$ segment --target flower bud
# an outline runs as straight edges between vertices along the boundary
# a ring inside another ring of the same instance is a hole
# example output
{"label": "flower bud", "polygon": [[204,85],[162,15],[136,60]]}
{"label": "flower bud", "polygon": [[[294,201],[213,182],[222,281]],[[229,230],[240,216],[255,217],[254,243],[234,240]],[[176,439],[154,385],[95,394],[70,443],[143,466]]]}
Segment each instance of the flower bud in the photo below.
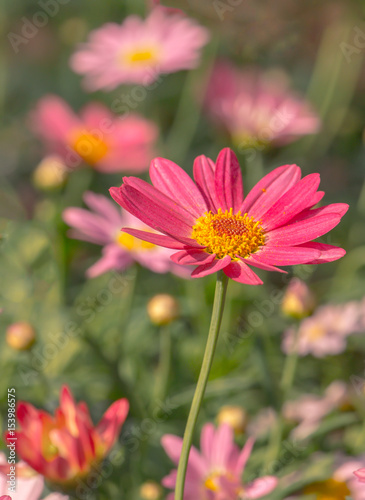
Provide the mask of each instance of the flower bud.
{"label": "flower bud", "polygon": [[247,422],[247,415],[245,411],[242,407],[238,406],[227,406],[222,407],[219,412],[217,416],[217,421],[219,425],[224,423],[229,425],[234,430],[236,434],[242,434],[245,430]]}
{"label": "flower bud", "polygon": [[293,278],[290,282],[282,300],[281,308],[283,313],[288,316],[300,319],[310,315],[313,311],[315,307],[315,302],[314,295],[306,284],[298,278]]}
{"label": "flower bud", "polygon": [[179,317],[180,311],[179,305],[176,299],[170,295],[166,294],[160,294],[155,296],[148,302],[147,309],[148,314],[150,318],[151,322],[159,326],[166,325],[170,323]]}
{"label": "flower bud", "polygon": [[6,341],[9,346],[16,350],[28,350],[34,344],[35,340],[35,331],[33,327],[29,323],[25,322],[18,322],[9,326],[6,331]]}
{"label": "flower bud", "polygon": [[143,483],[141,487],[140,488],[140,492],[139,492],[141,500],[159,500],[162,496],[162,490],[161,486],[157,483],[153,481],[148,481],[144,483]]}
{"label": "flower bud", "polygon": [[55,156],[48,156],[42,160],[36,168],[33,174],[33,182],[35,186],[39,189],[44,190],[49,190],[56,189],[62,186],[65,182],[67,174],[67,167],[59,157]]}

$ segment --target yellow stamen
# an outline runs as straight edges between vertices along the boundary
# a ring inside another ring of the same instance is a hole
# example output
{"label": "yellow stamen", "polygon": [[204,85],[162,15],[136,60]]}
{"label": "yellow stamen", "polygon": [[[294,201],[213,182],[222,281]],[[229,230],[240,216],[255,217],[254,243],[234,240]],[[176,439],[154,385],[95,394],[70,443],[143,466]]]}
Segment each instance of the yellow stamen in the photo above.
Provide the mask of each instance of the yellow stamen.
{"label": "yellow stamen", "polygon": [[243,258],[258,250],[265,242],[264,231],[260,225],[260,221],[256,221],[251,217],[246,214],[242,215],[240,211],[234,215],[232,208],[223,212],[221,208],[216,215],[210,212],[197,219],[196,223],[193,227],[192,238],[196,240],[200,245],[207,247],[206,251],[213,254],[216,254],[218,258],[223,258],[228,255],[234,260],[238,261],[238,256]]}
{"label": "yellow stamen", "polygon": [[99,162],[107,153],[109,148],[106,142],[100,138],[95,136],[90,133],[84,131],[80,131],[74,133],[71,139],[71,146],[82,159],[87,163],[93,165]]}
{"label": "yellow stamen", "polygon": [[123,247],[127,248],[130,251],[139,251],[143,250],[148,251],[156,247],[156,245],[152,243],[145,241],[140,240],[137,238],[125,232],[121,232],[116,239],[117,243]]}
{"label": "yellow stamen", "polygon": [[126,63],[134,66],[139,65],[147,65],[145,64],[151,65],[151,64],[155,65],[158,61],[158,51],[154,48],[142,48],[132,51],[128,52],[127,54],[123,53],[121,59],[123,63],[128,62]]}
{"label": "yellow stamen", "polygon": [[351,493],[347,486],[345,482],[341,482],[331,478],[327,480],[313,483],[304,488],[304,494],[310,495],[316,495],[316,500],[346,500],[346,497],[350,496]]}
{"label": "yellow stamen", "polygon": [[317,340],[324,336],[327,332],[327,330],[320,325],[315,325],[311,327],[308,332],[308,338],[313,341]]}

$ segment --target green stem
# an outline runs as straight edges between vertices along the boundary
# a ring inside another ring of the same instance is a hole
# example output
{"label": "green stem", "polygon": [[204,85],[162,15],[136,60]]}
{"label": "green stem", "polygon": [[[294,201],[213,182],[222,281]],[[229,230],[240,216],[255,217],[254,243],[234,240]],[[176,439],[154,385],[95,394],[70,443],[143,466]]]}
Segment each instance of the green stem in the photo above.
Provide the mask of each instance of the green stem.
{"label": "green stem", "polygon": [[217,278],[213,308],[209,332],[201,369],[186,426],[177,473],[175,493],[175,500],[183,500],[185,479],[187,468],[189,455],[193,437],[193,434],[204,395],[212,363],[217,342],[223,314],[228,278],[221,270],[217,274]]}
{"label": "green stem", "polygon": [[171,362],[171,336],[170,325],[166,325],[160,329],[159,333],[160,337],[160,357],[156,380],[155,391],[154,403],[158,401],[163,401],[166,395],[169,378]]}

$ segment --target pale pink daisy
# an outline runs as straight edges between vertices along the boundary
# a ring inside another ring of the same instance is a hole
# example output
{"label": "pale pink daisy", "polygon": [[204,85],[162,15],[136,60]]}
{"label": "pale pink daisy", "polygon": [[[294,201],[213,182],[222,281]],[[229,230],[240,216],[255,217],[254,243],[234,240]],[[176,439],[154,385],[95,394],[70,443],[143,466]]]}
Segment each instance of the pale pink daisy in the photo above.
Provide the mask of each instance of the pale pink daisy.
{"label": "pale pink daisy", "polygon": [[241,170],[235,154],[226,147],[219,154],[216,163],[204,156],[198,157],[194,163],[195,184],[185,171],[170,160],[158,158],[151,162],[150,175],[153,185],[135,177],[125,177],[123,186],[111,188],[111,195],[121,206],[150,227],[164,234],[158,235],[133,228],[123,228],[124,232],[149,242],[179,251],[170,258],[178,264],[198,266],[192,273],[192,277],[199,278],[222,270],[229,277],[238,282],[254,285],[262,284],[262,280],[252,271],[251,266],[271,271],[285,272],[276,265],[317,264],[337,260],[346,253],[343,249],[329,245],[310,241],[323,235],[336,226],[349,207],[345,204],[334,204],[318,208],[313,208],[321,199],[324,193],[318,190],[320,180],[319,174],[311,174],[301,179],[301,169],[295,165],[285,165],[277,168],[261,179],[244,198]]}
{"label": "pale pink daisy", "polygon": [[154,123],[135,113],[131,113],[126,116],[116,117],[104,105],[97,103],[91,103],[82,109],[78,117],[65,101],[56,96],[48,95],[40,100],[31,114],[31,126],[33,130],[44,143],[48,153],[57,154],[65,163],[70,170],[77,168],[84,162],[105,173],[110,173],[123,171],[134,172],[140,172],[146,170],[154,154],[154,148],[158,135],[158,128]]}
{"label": "pale pink daisy", "polygon": [[73,228],[69,233],[71,237],[94,243],[103,246],[102,256],[87,272],[87,276],[91,278],[112,270],[124,270],[135,262],[157,273],[173,272],[178,275],[186,277],[186,270],[175,264],[170,259],[172,251],[141,240],[121,231],[121,227],[125,225],[132,225],[142,230],[150,230],[133,216],[124,210],[119,210],[112,201],[101,195],[86,191],[84,195],[84,201],[91,211],[75,207],[70,207],[64,210],[63,215],[64,221]]}
{"label": "pale pink daisy", "polygon": [[199,64],[201,49],[208,42],[209,36],[208,31],[193,20],[178,12],[172,12],[160,7],[153,9],[145,20],[133,15],[126,18],[122,24],[109,23],[92,32],[88,42],[81,45],[71,59],[71,67],[77,73],[85,75],[85,87],[91,91],[99,89],[111,90],[121,84],[132,83],[148,85],[157,80],[160,74],[172,73],[181,70],[194,68]]}
{"label": "pale pink daisy", "polygon": [[341,353],[346,349],[347,339],[350,334],[361,332],[365,329],[364,319],[365,313],[365,301],[352,301],[344,304],[336,305],[331,304],[319,307],[312,316],[305,319],[301,322],[297,331],[293,327],[285,332],[282,344],[282,348],[285,353],[290,353],[295,349],[301,357],[310,354],[316,357],[321,358],[327,355],[335,355]]}
{"label": "pale pink daisy", "polygon": [[[222,424],[216,430],[213,424],[208,423],[202,428],[200,444],[201,453],[193,446],[190,451],[185,484],[184,500],[232,500],[261,498],[274,490],[278,481],[275,476],[266,476],[260,477],[247,484],[242,483],[242,475],[253,448],[254,440],[250,437],[241,451],[234,443],[234,430],[227,424]],[[182,438],[172,435],[165,435],[162,439],[162,445],[166,452],[174,463],[178,464],[182,446]],[[174,489],[176,481],[176,470],[174,470],[163,479],[162,483],[166,488]],[[167,500],[174,500],[174,492],[167,495]]]}
{"label": "pale pink daisy", "polygon": [[348,389],[345,383],[341,381],[335,381],[326,388],[324,396],[314,395],[310,394],[301,396],[300,398],[294,401],[288,401],[284,404],[283,411],[283,416],[288,420],[294,421],[300,424],[291,432],[291,436],[296,439],[305,439],[319,427],[323,419],[329,414],[335,410],[340,408],[348,403]]}
{"label": "pale pink daisy", "polygon": [[[10,474],[10,468],[6,457],[4,453],[0,453],[0,500],[39,500],[44,488],[44,477],[34,472],[26,476],[25,473],[30,471],[30,468],[23,462],[19,462],[15,464],[15,485],[12,491],[8,488],[13,486],[7,482],[11,480],[7,474]],[[69,497],[57,493],[53,493],[44,497],[44,500],[68,500]],[[24,470],[24,475],[20,473],[21,470]]]}
{"label": "pale pink daisy", "polygon": [[365,483],[365,468],[361,468],[355,471],[354,472],[355,477],[357,478],[359,482],[364,483]]}
{"label": "pale pink daisy", "polygon": [[219,61],[216,65],[211,76],[206,94],[205,105],[207,112],[218,125],[222,126],[228,131],[236,145],[241,148],[263,146],[269,144],[284,145],[303,135],[317,133],[320,123],[318,116],[307,102],[301,97],[289,90],[289,85],[286,77],[264,72],[257,68],[236,69],[229,61]]}

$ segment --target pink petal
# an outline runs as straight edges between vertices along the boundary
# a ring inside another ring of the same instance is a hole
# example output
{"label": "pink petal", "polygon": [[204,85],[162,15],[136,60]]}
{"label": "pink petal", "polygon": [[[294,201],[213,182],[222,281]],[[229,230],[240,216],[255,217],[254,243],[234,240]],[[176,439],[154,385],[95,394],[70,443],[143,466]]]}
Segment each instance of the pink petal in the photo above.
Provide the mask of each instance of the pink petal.
{"label": "pink petal", "polygon": [[184,208],[184,205],[180,205],[176,199],[176,194],[173,200],[168,196],[163,193],[150,184],[136,177],[123,177],[124,185],[133,187],[148,198],[154,201],[159,202],[167,208],[172,210],[179,214],[181,219],[193,225],[197,218]]}
{"label": "pink petal", "polygon": [[229,458],[233,449],[235,448],[233,436],[233,430],[231,426],[227,424],[223,424],[218,427],[215,433],[214,439],[212,445],[211,456],[211,460],[209,465],[212,470],[216,469],[226,469],[228,464]]}
{"label": "pink petal", "polygon": [[348,211],[349,205],[342,203],[338,203],[336,204],[332,204],[314,209],[306,209],[296,215],[293,219],[288,222],[291,223],[303,220],[320,215],[325,215],[329,213],[336,213],[342,217]]}
{"label": "pink petal", "polygon": [[245,468],[247,462],[251,454],[253,446],[254,446],[255,440],[254,438],[250,437],[246,442],[244,447],[241,452],[238,458],[234,471],[234,473],[241,476]]}
{"label": "pink petal", "polygon": [[331,262],[339,259],[343,257],[346,253],[344,249],[332,245],[315,242],[308,242],[302,245],[299,245],[299,247],[304,248],[308,248],[318,250],[320,251],[320,256],[309,262],[309,264],[319,264],[327,262]]}
{"label": "pink petal", "polygon": [[104,446],[104,449],[105,455],[113,445],[117,439],[120,429],[126,418],[129,410],[129,405],[128,400],[124,398],[116,401],[107,409],[102,418],[96,427],[96,431],[101,439]]}
{"label": "pink petal", "polygon": [[193,170],[194,174],[194,178],[197,185],[205,199],[208,209],[215,213],[218,211],[219,206],[218,201],[216,197],[215,190],[215,182],[214,178],[215,172],[215,163],[209,158],[203,155],[195,158]]}
{"label": "pink petal", "polygon": [[203,277],[218,271],[228,266],[231,260],[231,257],[227,255],[222,259],[215,259],[212,263],[204,265],[201,265],[194,270],[191,275],[192,279],[193,278]]}
{"label": "pink petal", "polygon": [[104,247],[102,253],[102,257],[93,265],[89,268],[86,272],[87,277],[92,278],[98,276],[107,272],[111,270],[124,270],[134,263],[134,261],[132,256],[127,250],[120,246],[114,243],[113,243]]}
{"label": "pink petal", "polygon": [[211,462],[211,456],[213,443],[215,432],[215,428],[213,424],[209,423],[208,423],[203,426],[201,433],[200,444],[201,451],[205,459],[209,462]]}
{"label": "pink petal", "polygon": [[268,238],[267,243],[270,247],[275,246],[285,246],[298,245],[319,237],[328,232],[340,222],[341,216],[337,214],[327,214],[322,216],[322,215],[291,224],[274,230],[267,233]]}
{"label": "pink petal", "polygon": [[172,261],[178,264],[185,265],[198,265],[209,264],[215,260],[216,254],[210,254],[202,250],[182,250],[182,251],[174,254],[170,257]]}
{"label": "pink petal", "polygon": [[192,232],[192,226],[188,224],[179,211],[172,206],[172,201],[166,204],[159,200],[155,200],[147,197],[139,191],[132,187],[124,184],[120,189],[119,195],[123,198],[123,202],[127,210],[146,224],[152,228],[169,236],[175,235],[189,238]]}
{"label": "pink petal", "polygon": [[204,214],[207,210],[207,205],[202,195],[197,187],[187,173],[177,165],[171,161],[161,158],[157,158],[151,161],[150,172],[151,181],[156,188],[167,196],[176,201],[196,218]]}
{"label": "pink petal", "polygon": [[[180,437],[169,434],[162,436],[161,443],[165,451],[172,461],[177,465],[181,454],[182,443],[182,439]],[[195,470],[198,475],[204,475],[206,472],[206,465],[203,459],[197,449],[193,445],[190,450],[189,459],[189,468]]]}
{"label": "pink petal", "polygon": [[244,490],[245,498],[252,499],[260,498],[268,494],[275,489],[278,483],[278,479],[273,476],[265,476],[255,480],[249,484],[245,486]]}
{"label": "pink petal", "polygon": [[188,246],[189,247],[202,248],[195,240],[188,238],[184,238],[180,237],[177,239],[167,236],[159,234],[155,232],[144,231],[136,229],[130,228],[122,228],[122,232],[123,231],[142,240],[167,248],[181,250],[179,249],[184,249]]}
{"label": "pink petal", "polygon": [[259,285],[263,284],[262,280],[242,261],[238,262],[236,261],[230,263],[230,265],[225,268],[224,272],[227,276],[236,281],[245,284],[255,285]]}
{"label": "pink petal", "polygon": [[255,258],[256,254],[252,254],[248,257],[244,258],[243,263],[244,262],[258,268],[269,271],[273,271],[287,274],[287,271],[281,269],[277,267],[271,265],[267,263],[263,262],[260,261]]}
{"label": "pink petal", "polygon": [[316,192],[320,182],[320,178],[319,174],[310,174],[302,179],[282,196],[262,217],[263,225],[267,231],[282,226],[310,204],[310,202]]}
{"label": "pink petal", "polygon": [[285,266],[288,265],[303,264],[311,262],[312,260],[320,257],[320,253],[318,249],[304,248],[299,246],[297,247],[286,247],[264,246],[259,251],[254,254],[254,259],[258,262],[271,265],[281,265]]}
{"label": "pink petal", "polygon": [[215,178],[215,190],[217,199],[219,206],[223,211],[233,208],[233,213],[238,213],[243,202],[243,190],[242,175],[240,166],[236,156],[232,150],[228,148],[224,148],[219,154],[216,161]]}
{"label": "pink petal", "polygon": [[257,220],[260,220],[262,216],[283,194],[300,180],[301,175],[301,171],[298,166],[293,164],[294,165],[285,165],[277,168],[261,179],[250,191],[244,201],[241,207],[241,213],[248,213]]}

